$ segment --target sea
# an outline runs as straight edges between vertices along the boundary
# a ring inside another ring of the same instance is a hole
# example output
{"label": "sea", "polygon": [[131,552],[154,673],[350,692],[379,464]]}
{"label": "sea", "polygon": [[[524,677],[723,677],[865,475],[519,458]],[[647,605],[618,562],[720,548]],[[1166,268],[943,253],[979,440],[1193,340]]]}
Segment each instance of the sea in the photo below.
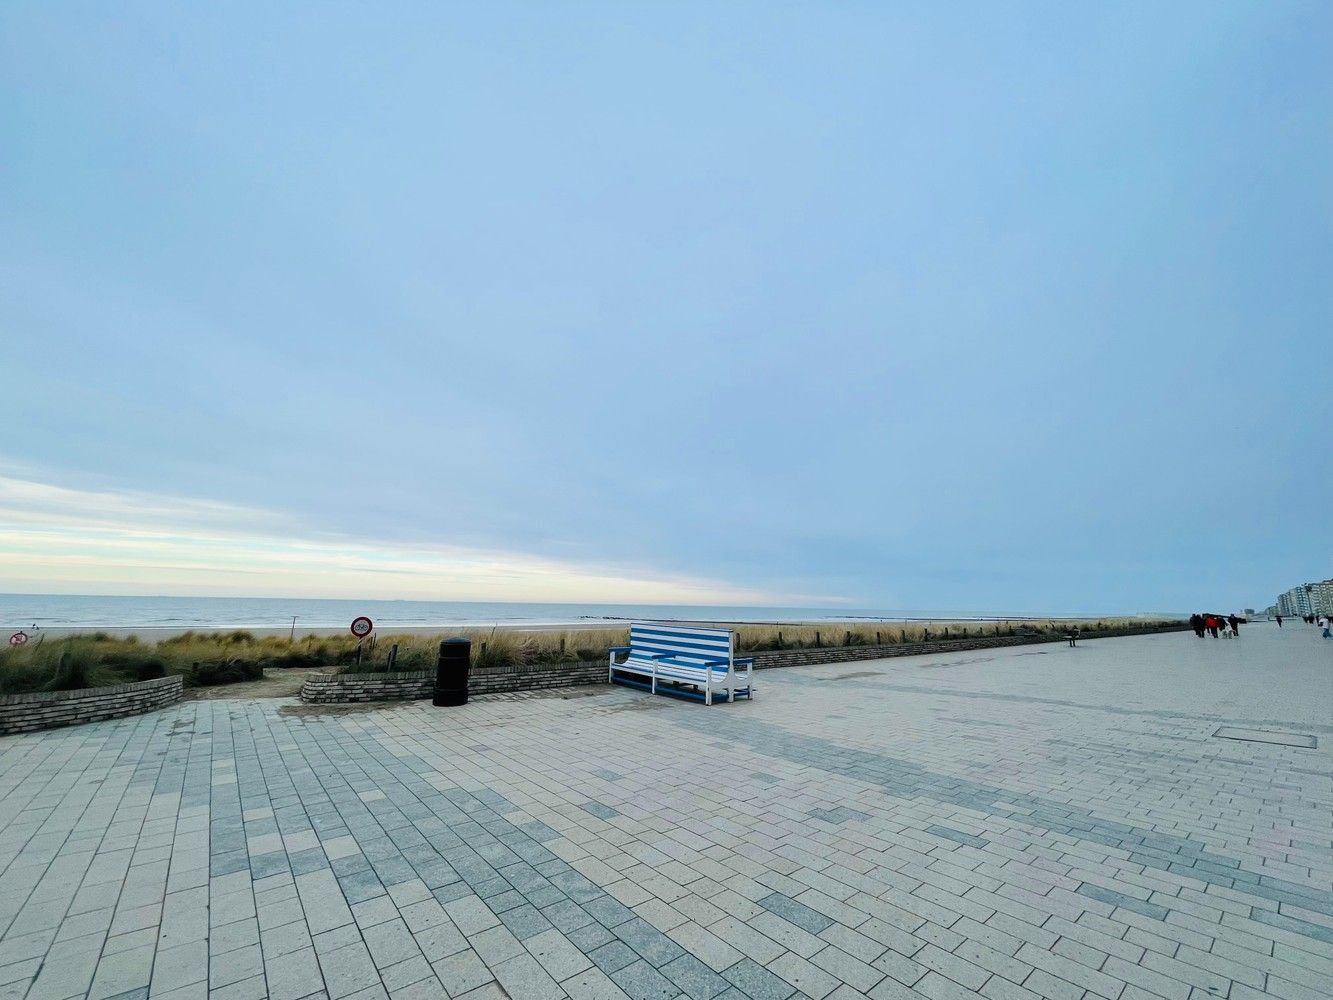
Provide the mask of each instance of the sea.
{"label": "sea", "polygon": [[743,623],[811,623],[854,620],[887,621],[980,618],[1020,618],[1024,615],[972,615],[939,609],[929,610],[670,605],[363,600],[338,599],[4,594],[0,596],[0,628],[78,629],[119,628],[220,630],[289,628],[295,619],[295,628],[346,628],[355,617],[368,616],[378,629],[466,626],[536,627],[557,625],[594,627],[633,620],[668,620]]}

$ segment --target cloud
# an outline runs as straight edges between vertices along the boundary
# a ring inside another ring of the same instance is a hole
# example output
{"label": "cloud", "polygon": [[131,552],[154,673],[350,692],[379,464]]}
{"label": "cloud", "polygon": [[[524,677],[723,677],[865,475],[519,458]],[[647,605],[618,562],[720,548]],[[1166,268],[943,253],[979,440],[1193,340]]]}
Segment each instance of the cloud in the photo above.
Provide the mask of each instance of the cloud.
{"label": "cloud", "polygon": [[0,474],[0,589],[12,592],[156,594],[503,601],[699,604],[801,604],[800,598],[708,579],[656,574],[648,570],[556,560],[520,553],[429,543],[366,540],[311,532],[290,516],[251,507],[131,491],[80,489]]}

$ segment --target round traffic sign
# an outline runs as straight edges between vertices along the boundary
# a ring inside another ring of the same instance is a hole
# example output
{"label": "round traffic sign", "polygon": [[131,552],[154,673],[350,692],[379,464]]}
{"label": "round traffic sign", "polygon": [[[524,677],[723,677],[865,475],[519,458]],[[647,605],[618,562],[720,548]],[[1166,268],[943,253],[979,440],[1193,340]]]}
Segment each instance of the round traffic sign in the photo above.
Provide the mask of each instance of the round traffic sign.
{"label": "round traffic sign", "polygon": [[352,621],[350,628],[352,634],[359,638],[364,638],[370,634],[374,627],[371,618],[364,616],[359,616]]}
{"label": "round traffic sign", "polygon": [[22,631],[18,631],[9,636],[9,644],[12,646],[19,646],[25,644],[28,640],[28,635]]}

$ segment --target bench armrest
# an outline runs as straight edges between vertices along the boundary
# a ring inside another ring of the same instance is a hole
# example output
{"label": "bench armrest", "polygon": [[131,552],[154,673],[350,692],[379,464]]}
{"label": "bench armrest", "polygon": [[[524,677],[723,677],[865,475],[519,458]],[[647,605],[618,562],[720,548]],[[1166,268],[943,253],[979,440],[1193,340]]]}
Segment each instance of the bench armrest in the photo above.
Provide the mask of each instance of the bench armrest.
{"label": "bench armrest", "polygon": [[732,662],[735,665],[753,665],[753,658],[749,657],[743,658],[734,658]]}
{"label": "bench armrest", "polygon": [[628,646],[614,646],[609,648],[609,653],[627,653],[631,651],[632,647]]}

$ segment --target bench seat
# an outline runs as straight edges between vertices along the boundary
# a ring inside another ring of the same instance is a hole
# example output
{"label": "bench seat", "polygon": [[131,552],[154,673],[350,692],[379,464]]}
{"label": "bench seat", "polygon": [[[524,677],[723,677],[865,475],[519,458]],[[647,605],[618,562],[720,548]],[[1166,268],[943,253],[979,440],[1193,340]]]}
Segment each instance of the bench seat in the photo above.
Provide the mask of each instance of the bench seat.
{"label": "bench seat", "polygon": [[[631,645],[611,648],[609,678],[613,683],[622,683],[656,692],[696,697],[710,705],[715,698],[734,700],[737,696],[752,697],[753,659],[733,657],[734,635],[730,630],[696,628],[673,625],[634,624],[631,628]],[[625,655],[625,660],[617,662],[617,655]]]}

